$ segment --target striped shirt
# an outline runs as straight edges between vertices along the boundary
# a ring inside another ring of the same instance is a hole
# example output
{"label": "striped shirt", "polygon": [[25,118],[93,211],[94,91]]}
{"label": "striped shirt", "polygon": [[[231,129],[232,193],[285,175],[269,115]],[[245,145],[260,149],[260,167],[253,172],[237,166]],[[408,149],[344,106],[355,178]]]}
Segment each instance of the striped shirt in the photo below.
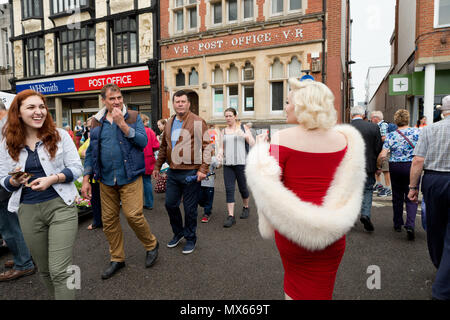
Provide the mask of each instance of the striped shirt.
{"label": "striped shirt", "polygon": [[416,155],[425,158],[424,165],[424,169],[443,172],[450,172],[450,116],[447,116],[446,118],[436,123],[424,127],[420,135],[419,140],[414,151],[414,155]]}

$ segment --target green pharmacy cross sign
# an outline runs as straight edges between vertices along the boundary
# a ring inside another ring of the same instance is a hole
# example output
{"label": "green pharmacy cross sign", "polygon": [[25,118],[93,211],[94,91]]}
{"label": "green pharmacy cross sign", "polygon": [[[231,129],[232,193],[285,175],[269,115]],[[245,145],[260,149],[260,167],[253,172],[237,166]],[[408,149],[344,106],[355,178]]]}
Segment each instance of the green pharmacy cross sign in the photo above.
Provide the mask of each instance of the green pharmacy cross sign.
{"label": "green pharmacy cross sign", "polygon": [[[389,96],[402,95],[407,95],[424,96],[425,72],[421,72],[415,72],[411,74],[400,74],[390,75],[389,80]],[[450,93],[450,70],[437,70],[435,76],[435,95],[446,95]]]}

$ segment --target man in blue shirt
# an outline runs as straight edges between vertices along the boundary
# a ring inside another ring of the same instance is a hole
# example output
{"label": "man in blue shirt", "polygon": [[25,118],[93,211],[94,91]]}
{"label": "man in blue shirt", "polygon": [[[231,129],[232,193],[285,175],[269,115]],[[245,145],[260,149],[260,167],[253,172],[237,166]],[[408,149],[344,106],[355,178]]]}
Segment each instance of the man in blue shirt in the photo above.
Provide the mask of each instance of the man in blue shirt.
{"label": "man in blue shirt", "polygon": [[147,144],[147,137],[142,120],[136,111],[130,110],[123,104],[123,98],[119,87],[114,84],[106,84],[101,91],[102,101],[105,107],[96,114],[92,121],[90,137],[90,144],[86,152],[84,167],[85,167],[82,190],[82,196],[91,199],[91,186],[88,179],[92,176],[95,180],[100,181],[100,189],[103,229],[109,243],[111,258],[110,266],[102,275],[102,279],[107,279],[114,275],[117,271],[125,266],[125,258],[123,238],[119,215],[121,205],[128,222],[138,238],[143,244],[146,250],[146,268],[151,267],[157,259],[159,245],[155,236],[151,233],[149,225],[143,214],[143,183],[142,176],[145,172],[145,166],[143,150]]}

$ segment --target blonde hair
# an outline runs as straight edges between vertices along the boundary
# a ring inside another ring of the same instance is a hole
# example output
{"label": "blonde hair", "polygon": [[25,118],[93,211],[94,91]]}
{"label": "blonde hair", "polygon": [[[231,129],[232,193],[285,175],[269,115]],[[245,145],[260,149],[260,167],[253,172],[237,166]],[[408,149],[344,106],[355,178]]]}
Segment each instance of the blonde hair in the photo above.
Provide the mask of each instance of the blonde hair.
{"label": "blonde hair", "polygon": [[305,126],[308,129],[315,129],[319,128],[328,129],[334,126],[337,121],[337,113],[334,107],[334,96],[330,89],[324,84],[320,82],[309,80],[299,81],[292,77],[289,81],[292,94],[292,102],[295,107],[295,113],[298,123]]}
{"label": "blonde hair", "polygon": [[404,109],[400,109],[396,111],[394,115],[394,122],[397,126],[401,127],[402,126],[409,125],[410,115],[408,110]]}

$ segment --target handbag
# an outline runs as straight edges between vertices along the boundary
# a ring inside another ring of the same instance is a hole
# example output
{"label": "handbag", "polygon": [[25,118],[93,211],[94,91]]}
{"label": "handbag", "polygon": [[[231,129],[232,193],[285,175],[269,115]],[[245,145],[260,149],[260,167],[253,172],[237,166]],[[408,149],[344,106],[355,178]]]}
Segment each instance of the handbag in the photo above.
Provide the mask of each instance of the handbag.
{"label": "handbag", "polygon": [[159,178],[156,181],[154,187],[154,192],[157,193],[164,193],[166,192],[167,180],[167,174],[160,174]]}

